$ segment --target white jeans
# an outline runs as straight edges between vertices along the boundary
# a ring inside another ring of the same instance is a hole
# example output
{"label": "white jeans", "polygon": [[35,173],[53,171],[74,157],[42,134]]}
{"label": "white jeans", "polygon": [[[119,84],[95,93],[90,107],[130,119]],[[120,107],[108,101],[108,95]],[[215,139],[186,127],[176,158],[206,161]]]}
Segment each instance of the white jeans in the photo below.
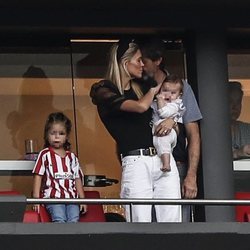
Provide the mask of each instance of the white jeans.
{"label": "white jeans", "polygon": [[[162,164],[161,159],[157,156],[127,156],[122,158],[122,168],[121,191],[121,198],[153,198],[180,199],[181,197],[179,176],[176,164],[171,153],[170,163],[171,165],[171,172],[162,172],[160,169]],[[160,222],[181,222],[181,205],[157,205],[155,206],[157,221]],[[151,205],[133,205],[132,210],[132,222],[151,222]],[[130,215],[129,206],[125,205],[127,221],[130,221]]]}
{"label": "white jeans", "polygon": [[165,153],[166,153],[170,154],[173,150],[173,149],[176,145],[177,139],[177,135],[175,130],[173,129],[172,128],[170,132],[168,135],[164,136],[153,136],[153,142],[154,146],[156,149],[159,156],[160,156]]}

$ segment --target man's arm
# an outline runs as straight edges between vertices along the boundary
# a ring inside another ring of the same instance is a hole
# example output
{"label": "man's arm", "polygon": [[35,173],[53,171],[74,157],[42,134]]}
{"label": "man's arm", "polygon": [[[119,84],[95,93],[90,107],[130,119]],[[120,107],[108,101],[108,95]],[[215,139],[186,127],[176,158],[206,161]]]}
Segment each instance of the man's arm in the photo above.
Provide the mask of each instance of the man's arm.
{"label": "man's arm", "polygon": [[197,195],[197,172],[200,156],[200,138],[199,127],[197,122],[192,122],[185,124],[185,126],[188,144],[188,166],[187,175],[184,180],[182,187],[182,192],[183,198],[187,198],[191,199],[196,197]]}

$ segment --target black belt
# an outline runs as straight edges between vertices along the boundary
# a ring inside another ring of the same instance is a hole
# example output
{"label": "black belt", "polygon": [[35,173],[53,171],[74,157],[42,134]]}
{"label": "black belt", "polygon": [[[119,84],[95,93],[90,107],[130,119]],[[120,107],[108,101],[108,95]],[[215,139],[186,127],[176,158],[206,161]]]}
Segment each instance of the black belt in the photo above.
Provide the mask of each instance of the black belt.
{"label": "black belt", "polygon": [[146,149],[138,149],[122,153],[121,156],[122,157],[137,155],[151,156],[155,156],[157,153],[156,149],[154,147],[150,147]]}

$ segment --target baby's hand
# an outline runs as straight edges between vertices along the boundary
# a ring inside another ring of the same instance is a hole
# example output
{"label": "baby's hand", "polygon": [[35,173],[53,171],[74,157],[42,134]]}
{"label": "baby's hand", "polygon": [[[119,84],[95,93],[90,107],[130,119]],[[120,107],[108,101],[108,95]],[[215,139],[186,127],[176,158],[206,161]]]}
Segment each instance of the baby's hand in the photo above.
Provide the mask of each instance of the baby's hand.
{"label": "baby's hand", "polygon": [[159,101],[159,99],[164,99],[164,95],[160,93],[161,94],[156,95],[156,97]]}

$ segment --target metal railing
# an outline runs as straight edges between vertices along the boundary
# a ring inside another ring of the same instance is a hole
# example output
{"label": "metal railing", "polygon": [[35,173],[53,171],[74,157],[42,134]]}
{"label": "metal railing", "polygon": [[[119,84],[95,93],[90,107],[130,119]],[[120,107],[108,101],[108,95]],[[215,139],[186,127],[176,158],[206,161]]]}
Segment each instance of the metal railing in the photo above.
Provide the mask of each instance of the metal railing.
{"label": "metal railing", "polygon": [[58,199],[46,199],[38,198],[40,199],[32,198],[27,198],[26,200],[27,204],[65,204],[69,203],[78,204],[90,204],[113,205],[129,205],[130,213],[130,220],[132,223],[132,209],[133,205],[205,205],[225,206],[246,205],[250,205],[250,200],[238,200],[230,199],[226,200],[218,199],[106,199],[108,198],[102,199],[101,198],[95,199]]}
{"label": "metal railing", "polygon": [[86,204],[107,204],[138,205],[224,205],[222,206],[229,205],[250,205],[250,200],[237,200],[231,199],[227,200],[217,199],[106,199],[108,198],[102,199],[101,198],[95,199],[68,199],[70,198],[63,199],[59,199],[27,198],[26,200],[27,204],[49,204],[47,203],[54,204],[70,203],[81,204],[79,203]]}

